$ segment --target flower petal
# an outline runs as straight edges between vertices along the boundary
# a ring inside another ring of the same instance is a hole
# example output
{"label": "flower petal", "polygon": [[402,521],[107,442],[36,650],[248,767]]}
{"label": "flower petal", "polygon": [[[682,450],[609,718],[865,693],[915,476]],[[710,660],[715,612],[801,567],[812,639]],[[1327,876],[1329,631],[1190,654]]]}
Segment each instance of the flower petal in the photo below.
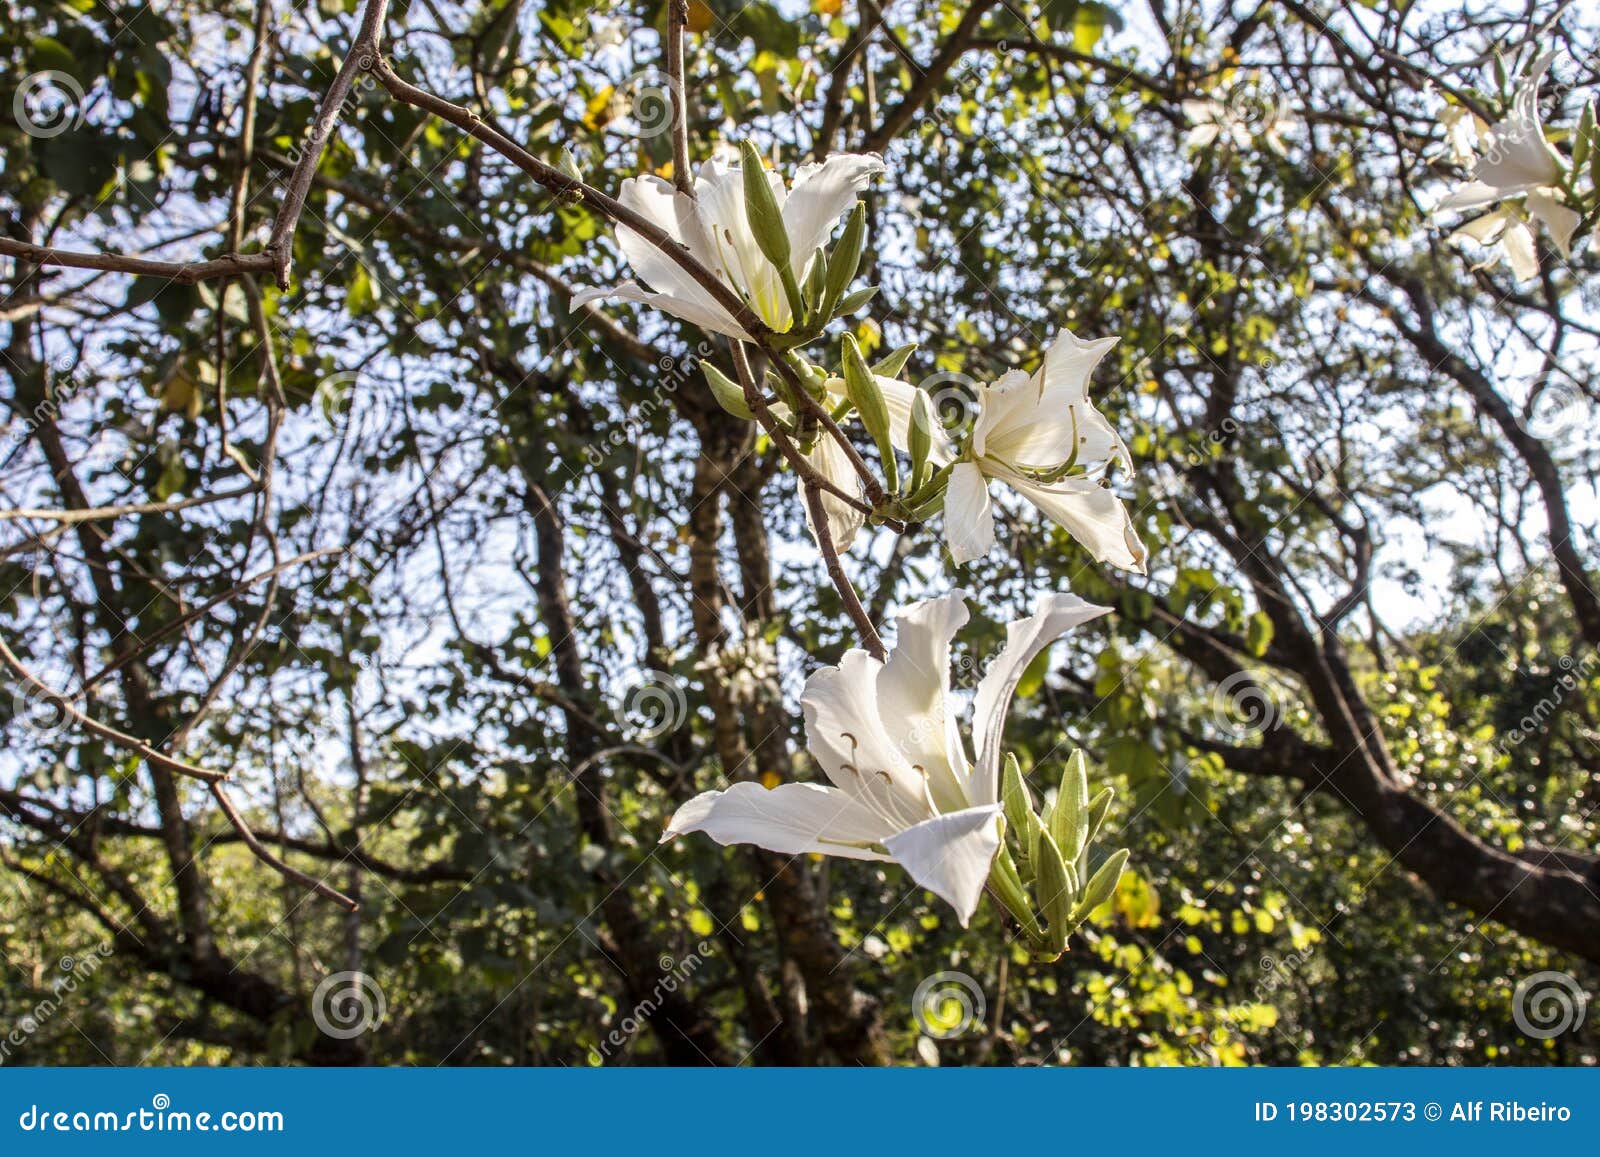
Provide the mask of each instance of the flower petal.
{"label": "flower petal", "polygon": [[651,293],[632,280],[627,280],[613,287],[591,287],[574,293],[570,305],[575,310],[598,299],[617,299],[644,304],[681,318],[706,330],[745,340],[753,340],[731,316],[713,301],[708,304],[668,293]]}
{"label": "flower petal", "polygon": [[1461,187],[1441,199],[1434,209],[1434,214],[1450,211],[1463,210],[1482,207],[1493,203],[1501,199],[1503,191],[1482,182],[1476,181]]}
{"label": "flower petal", "polygon": [[1045,352],[1043,366],[1030,382],[1034,399],[1033,412],[1017,411],[1002,427],[991,428],[984,453],[1014,466],[1053,468],[1074,457],[1079,465],[1116,459],[1131,469],[1131,458],[1116,431],[1089,399],[1088,386],[1094,369],[1120,339],[1113,337],[1084,342],[1063,327]]}
{"label": "flower petal", "polygon": [[805,164],[796,171],[783,212],[784,224],[791,240],[792,264],[796,278],[802,282],[817,249],[823,248],[841,217],[854,206],[858,194],[873,178],[887,172],[879,154],[838,153],[830,156],[820,164]]}
{"label": "flower petal", "polygon": [[1131,520],[1122,502],[1112,489],[1093,479],[1074,476],[1046,485],[1009,471],[995,471],[994,476],[1007,482],[1050,519],[1062,527],[1098,561],[1135,573],[1144,574],[1148,554],[1133,529]]}
{"label": "flower petal", "polygon": [[722,845],[748,843],[783,854],[817,853],[864,860],[884,860],[890,857],[860,845],[885,843],[894,829],[843,791],[817,784],[787,783],[770,790],[755,782],[745,781],[733,784],[728,790],[703,792],[680,807],[669,822],[662,841],[691,832],[703,832]]}
{"label": "flower petal", "polygon": [[883,665],[862,649],[846,651],[838,666],[820,669],[809,677],[800,696],[808,748],[831,781],[897,827],[909,827],[934,813],[925,782],[884,727],[877,689],[877,679]]}
{"label": "flower petal", "polygon": [[949,701],[951,642],[957,631],[969,620],[965,591],[958,590],[948,595],[911,604],[895,616],[897,635],[895,645],[877,680],[878,706],[887,731],[899,744],[912,764],[927,771],[930,794],[938,810],[948,812],[971,806],[966,794],[968,766]]}
{"label": "flower petal", "polygon": [[1540,268],[1533,233],[1526,223],[1520,220],[1510,220],[1501,236],[1501,244],[1509,262],[1514,276],[1520,282],[1537,276]]}
{"label": "flower petal", "polygon": [[[660,295],[648,303],[720,333],[745,336],[729,313],[692,276],[652,242],[627,227],[618,227],[616,234],[619,247],[640,279]],[[647,218],[687,249],[692,257],[718,273],[723,268],[710,245],[693,202],[667,182],[652,175],[623,180],[618,201]],[[644,300],[636,295],[628,300]],[[706,319],[717,319],[714,326]]]}
{"label": "flower petal", "polygon": [[1555,197],[1543,191],[1535,191],[1527,196],[1525,204],[1530,215],[1544,223],[1557,249],[1565,259],[1571,257],[1571,237],[1581,221],[1581,215],[1568,207]]}
{"label": "flower petal", "polygon": [[985,476],[975,463],[962,462],[955,465],[949,476],[944,508],[944,518],[946,538],[955,563],[960,566],[987,554],[995,544],[994,520]]}
{"label": "flower petal", "polygon": [[1001,838],[998,803],[936,816],[884,840],[885,846],[917,883],[951,904],[965,928],[978,904]]}
{"label": "flower petal", "polygon": [[[874,374],[889,415],[891,443],[902,452],[909,452],[908,441],[912,407],[917,388],[903,381]],[[943,427],[938,424],[938,417],[935,411],[935,425],[931,431],[929,459],[935,466],[942,466],[954,457],[954,447]],[[843,382],[839,381],[839,392],[843,391]]]}
{"label": "flower petal", "polygon": [[971,798],[987,802],[998,798],[999,770],[1004,723],[1016,687],[1028,665],[1066,631],[1110,613],[1111,608],[1090,604],[1072,593],[1044,595],[1036,605],[1035,614],[1007,624],[1007,642],[981,679],[974,701],[973,726],[976,762],[972,780]]}
{"label": "flower petal", "polygon": [[1478,161],[1474,174],[1476,179],[1507,194],[1554,183],[1559,179],[1562,169],[1561,161],[1544,136],[1538,105],[1538,88],[1556,53],[1546,53],[1536,61],[1515,92],[1510,116],[1490,129],[1490,144]]}
{"label": "flower petal", "polygon": [[[834,437],[824,432],[805,458],[823,476],[846,493],[860,493],[862,489],[861,479],[843,448]],[[820,498],[832,541],[837,551],[842,554],[848,551],[865,521],[864,513],[827,490],[822,490]],[[807,525],[815,538],[817,529],[813,519],[810,504],[806,501],[804,481],[798,483]]]}
{"label": "flower petal", "polygon": [[[723,269],[764,322],[776,332],[785,332],[793,325],[790,307],[777,270],[763,255],[751,229],[747,214],[742,166],[715,158],[702,166],[696,185],[700,216],[709,244],[717,257],[714,267]],[[781,178],[770,170],[764,172],[776,199],[782,204],[784,192]]]}

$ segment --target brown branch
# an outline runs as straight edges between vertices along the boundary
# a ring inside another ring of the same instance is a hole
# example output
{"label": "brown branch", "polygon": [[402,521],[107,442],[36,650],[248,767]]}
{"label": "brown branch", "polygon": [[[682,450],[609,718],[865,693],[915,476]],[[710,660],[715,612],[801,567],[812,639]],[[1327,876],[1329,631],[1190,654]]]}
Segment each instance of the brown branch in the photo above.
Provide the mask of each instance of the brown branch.
{"label": "brown branch", "polygon": [[685,195],[693,196],[693,184],[690,176],[687,116],[687,94],[684,59],[685,30],[688,14],[688,0],[667,0],[668,28],[666,42],[666,60],[669,86],[670,128],[673,157],[673,183]]}
{"label": "brown branch", "polygon": [[230,774],[193,766],[166,755],[132,736],[88,716],[62,694],[41,681],[15,654],[4,641],[0,638],[0,658],[26,686],[46,696],[67,715],[86,730],[116,745],[139,755],[152,765],[168,772],[201,780],[213,785],[227,780]]}
{"label": "brown branch", "polygon": [[370,69],[379,51],[380,36],[387,12],[388,0],[367,0],[360,27],[350,50],[323,99],[307,136],[306,143],[288,183],[268,245],[268,253],[280,289],[288,289],[293,236],[314,176],[357,74]]}
{"label": "brown branch", "polygon": [[838,591],[846,609],[862,637],[866,650],[881,662],[887,662],[887,652],[871,620],[844,571],[834,543],[819,489],[814,483],[807,481],[804,488],[805,498],[810,511],[818,545],[828,574]]}
{"label": "brown branch", "polygon": [[359,905],[343,893],[320,880],[289,865],[279,858],[255,836],[226,795],[220,784],[212,783],[210,790],[222,811],[241,839],[256,857],[289,880],[331,900],[352,912],[358,910]]}
{"label": "brown branch", "polygon": [[54,266],[162,277],[181,284],[194,284],[203,281],[271,270],[275,266],[271,253],[232,254],[216,259],[193,262],[177,262],[109,254],[66,250],[0,237],[0,256],[8,256],[40,266]]}

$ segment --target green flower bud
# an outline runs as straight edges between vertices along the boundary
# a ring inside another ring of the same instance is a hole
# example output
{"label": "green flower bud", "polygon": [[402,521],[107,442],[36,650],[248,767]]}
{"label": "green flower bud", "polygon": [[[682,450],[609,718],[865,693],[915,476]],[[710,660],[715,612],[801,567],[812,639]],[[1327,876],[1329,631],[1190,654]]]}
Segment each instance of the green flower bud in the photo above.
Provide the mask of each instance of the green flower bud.
{"label": "green flower bud", "polygon": [[754,237],[763,255],[780,271],[788,266],[791,258],[790,239],[760,156],[751,142],[747,140],[741,146],[741,164],[747,216]]}
{"label": "green flower bud", "polygon": [[701,361],[700,366],[718,404],[729,413],[744,420],[755,420],[755,415],[748,405],[743,388],[737,383],[729,379],[708,361]]}
{"label": "green flower bud", "polygon": [[835,316],[850,316],[857,312],[877,295],[879,287],[871,286],[852,292],[838,305]]}
{"label": "green flower bud", "polygon": [[1083,898],[1077,909],[1078,920],[1086,918],[1095,909],[1112,897],[1131,853],[1126,849],[1121,849],[1111,855],[1092,876],[1085,889]]}
{"label": "green flower bud", "polygon": [[912,469],[911,493],[915,494],[927,483],[928,460],[932,444],[932,431],[937,418],[932,399],[920,388],[914,391],[909,420],[908,447]]}
{"label": "green flower bud", "polygon": [[885,400],[875,378],[863,358],[853,336],[845,335],[842,348],[843,371],[847,396],[860,415],[863,424],[879,450],[888,491],[893,494],[899,489],[898,465],[891,439],[890,418]]}
{"label": "green flower bud", "polygon": [[1009,826],[1023,841],[1023,846],[1027,849],[1025,853],[1031,862],[1036,839],[1034,830],[1038,828],[1038,821],[1033,811],[1029,792],[1022,779],[1018,762],[1014,754],[1007,752],[1002,775],[1001,795],[1005,817]]}
{"label": "green flower bud", "polygon": [[866,207],[858,201],[830,258],[824,293],[818,316],[825,322],[837,314],[836,307],[849,284],[856,276],[864,248],[866,228]]}
{"label": "green flower bud", "polygon": [[912,353],[918,348],[917,343],[908,343],[897,348],[871,365],[873,373],[883,377],[894,378],[898,377]]}
{"label": "green flower bud", "polygon": [[1086,758],[1079,749],[1067,761],[1055,807],[1051,819],[1051,834],[1068,864],[1075,864],[1086,846],[1089,838],[1089,801]]}
{"label": "green flower bud", "polygon": [[1073,917],[1077,892],[1067,873],[1067,867],[1057,846],[1047,830],[1041,834],[1036,870],[1037,889],[1040,909],[1045,918],[1051,948],[1056,952],[1064,951],[1067,939],[1076,924]]}

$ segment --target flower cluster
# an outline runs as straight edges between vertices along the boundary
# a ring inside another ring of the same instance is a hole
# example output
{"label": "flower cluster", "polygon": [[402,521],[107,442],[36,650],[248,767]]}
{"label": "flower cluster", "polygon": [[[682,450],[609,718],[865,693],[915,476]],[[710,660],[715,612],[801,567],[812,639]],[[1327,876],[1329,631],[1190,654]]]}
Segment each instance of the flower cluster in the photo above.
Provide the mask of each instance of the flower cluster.
{"label": "flower cluster", "polygon": [[[1111,893],[1127,853],[1116,853],[1092,878],[1087,872],[1091,808],[1081,755],[1068,764],[1074,784],[1082,779],[1082,791],[1065,786],[1052,811],[1073,816],[1072,831],[1084,834],[1056,840],[1030,812],[1015,759],[1004,755],[1003,729],[1013,695],[1027,666],[1065,632],[1110,612],[1070,594],[1045,596],[1032,616],[1008,624],[1006,644],[988,667],[973,699],[970,753],[959,723],[949,677],[952,639],[969,618],[964,591],[910,605],[897,617],[898,643],[885,663],[857,648],[809,678],[801,698],[808,748],[830,783],[784,783],[770,790],[750,781],[703,793],[677,809],[662,839],[700,831],[722,844],[748,843],[791,856],[806,853],[899,863],[918,884],[950,903],[966,927],[992,874],[997,894],[1043,950],[1059,953],[1071,928]],[[1029,865],[1047,863],[1058,886],[1041,890],[1047,928],[1034,915],[1011,854],[1001,850],[1009,816],[1019,855]],[[1103,792],[1098,804],[1101,820],[1111,797]]]}
{"label": "flower cluster", "polygon": [[[574,305],[610,297],[646,304],[733,340],[758,345],[770,361],[761,381],[738,354],[738,382],[703,360],[706,381],[721,407],[742,420],[760,422],[794,464],[809,526],[825,559],[850,549],[866,524],[908,526],[943,512],[945,538],[955,565],[967,564],[989,553],[997,542],[990,486],[1000,483],[1027,500],[1103,563],[1143,574],[1148,556],[1111,481],[1113,468],[1133,468],[1125,443],[1088,396],[1091,374],[1117,340],[1083,341],[1062,328],[1033,373],[1014,369],[975,387],[969,422],[947,429],[930,394],[900,377],[915,347],[907,345],[870,364],[849,334],[841,339],[836,373],[807,361],[798,348],[872,299],[875,287],[850,291],[865,247],[866,215],[857,195],[886,168],[876,155],[841,154],[800,168],[788,184],[746,144],[738,156],[721,151],[700,167],[690,192],[652,175],[625,180],[618,201],[660,235],[620,225],[618,244],[640,280],[578,292]],[[1059,952],[1099,888],[1113,886],[1122,863],[1087,881],[1087,840],[1048,856],[1039,850],[1037,819],[1014,857],[1001,852],[1007,821],[1000,797],[1003,719],[1023,669],[1062,632],[1108,612],[1068,594],[1049,596],[1034,615],[1009,625],[1009,641],[977,689],[971,758],[956,723],[949,678],[950,641],[968,616],[961,592],[915,604],[900,614],[898,647],[885,660],[862,648],[811,677],[801,698],[809,750],[831,783],[740,783],[693,798],[676,812],[664,838],[701,831],[721,843],[750,843],[784,854],[814,853],[899,862],[916,881],[951,904],[965,926],[988,884],[1043,952]],[[872,475],[839,424],[855,418],[877,451],[882,478]],[[1047,865],[1036,916],[1026,888],[1041,857]],[[1034,813],[1011,807],[1013,825]]]}
{"label": "flower cluster", "polygon": [[1450,106],[1441,114],[1452,159],[1471,168],[1471,180],[1442,199],[1434,211],[1443,213],[1488,208],[1487,212],[1455,230],[1451,240],[1497,247],[1520,282],[1538,275],[1540,268],[1533,226],[1542,224],[1561,257],[1570,257],[1573,237],[1584,216],[1575,207],[1583,202],[1575,187],[1576,169],[1591,146],[1594,130],[1592,107],[1578,129],[1573,165],[1569,165],[1547,140],[1539,107],[1539,87],[1556,54],[1548,53],[1539,57],[1516,85],[1506,117],[1490,125],[1464,107]]}

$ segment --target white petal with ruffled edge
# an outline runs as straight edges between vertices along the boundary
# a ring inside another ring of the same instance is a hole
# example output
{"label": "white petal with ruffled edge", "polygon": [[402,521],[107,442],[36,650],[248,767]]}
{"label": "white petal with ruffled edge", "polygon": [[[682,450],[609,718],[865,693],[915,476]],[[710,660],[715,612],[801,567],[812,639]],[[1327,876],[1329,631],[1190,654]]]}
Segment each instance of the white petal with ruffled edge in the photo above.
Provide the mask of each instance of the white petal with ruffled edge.
{"label": "white petal with ruffled edge", "polygon": [[665,293],[654,293],[646,290],[633,280],[627,280],[615,286],[588,288],[575,292],[569,304],[574,311],[596,300],[620,300],[636,302],[658,309],[710,331],[745,340],[751,340],[749,336],[727,312],[713,302],[708,306],[696,301]]}
{"label": "white petal with ruffled edge", "polygon": [[865,860],[885,860],[890,857],[863,845],[883,845],[895,830],[844,791],[817,784],[789,782],[770,790],[755,782],[738,782],[725,791],[706,791],[683,804],[671,819],[661,840],[700,831],[722,845],[749,843],[783,855],[815,853]]}
{"label": "white petal with ruffled edge", "polygon": [[860,192],[873,178],[887,172],[879,154],[832,154],[820,164],[804,164],[796,172],[781,215],[791,242],[792,266],[797,280],[803,282],[817,248],[823,248],[843,215],[852,209]]}
{"label": "white petal with ruffled edge", "polygon": [[1537,256],[1534,233],[1526,223],[1516,219],[1509,219],[1499,240],[1510,264],[1514,277],[1519,281],[1528,280],[1538,275],[1540,266]]}
{"label": "white petal with ruffled edge", "polygon": [[997,803],[937,816],[888,838],[884,845],[918,884],[948,902],[956,911],[962,927],[966,927],[979,902],[993,860],[1001,841],[1000,808]]}
{"label": "white petal with ruffled edge", "polygon": [[945,536],[955,564],[962,565],[987,554],[995,544],[994,519],[985,476],[974,462],[961,462],[954,466],[948,478],[944,509]]}
{"label": "white petal with ruffled edge", "polygon": [[878,706],[888,733],[907,754],[909,762],[926,770],[933,803],[942,812],[956,811],[984,801],[967,798],[968,767],[949,699],[949,679],[952,638],[969,617],[963,590],[945,596],[911,604],[895,615],[896,642],[877,680]]}
{"label": "white petal with ruffled edge", "polygon": [[862,649],[848,650],[837,667],[822,668],[809,677],[800,696],[808,749],[832,782],[899,827],[910,826],[933,812],[926,783],[885,728],[877,696],[877,677],[883,665]]}
{"label": "white petal with ruffled edge", "polygon": [[1545,138],[1538,106],[1538,88],[1556,53],[1547,53],[1537,60],[1514,94],[1512,114],[1490,130],[1491,142],[1477,164],[1474,175],[1477,180],[1508,194],[1557,183],[1562,170],[1562,163]]}
{"label": "white petal with ruffled edge", "polygon": [[[731,315],[712,295],[668,254],[640,234],[625,227],[617,227],[617,244],[639,278],[658,295],[645,302],[717,332],[737,336],[746,336]],[[667,235],[685,246],[691,256],[716,273],[723,268],[708,240],[694,202],[659,177],[647,176],[624,180],[618,200],[659,226]],[[645,300],[622,293],[620,285],[614,294],[628,300]]]}
{"label": "white petal with ruffled edge", "polygon": [[1543,191],[1536,191],[1527,196],[1525,204],[1530,215],[1544,224],[1562,257],[1571,258],[1571,237],[1581,221],[1581,215],[1568,207],[1555,197]]}
{"label": "white petal with ruffled edge", "polygon": [[1119,435],[1089,399],[1088,386],[1094,369],[1119,340],[1115,337],[1083,342],[1063,327],[1044,355],[1044,364],[1029,382],[1031,408],[1013,407],[1003,424],[991,428],[982,453],[1014,466],[1052,469],[1070,460],[1082,465],[1116,459],[1128,466],[1129,456]]}
{"label": "white petal with ruffled edge", "polygon": [[1111,489],[1090,478],[1072,476],[1050,484],[1039,483],[1007,470],[993,475],[1007,483],[1053,521],[1062,527],[1098,561],[1135,573],[1144,574],[1148,555],[1135,532],[1124,504]]}
{"label": "white petal with ruffled edge", "polygon": [[[825,478],[846,493],[860,494],[862,489],[860,477],[842,446],[829,434],[823,433],[805,459]],[[864,523],[865,514],[832,492],[821,490],[820,499],[834,547],[842,554],[848,551]],[[817,530],[809,504],[806,500],[804,479],[798,479],[797,484],[807,525],[815,539]]]}
{"label": "white petal with ruffled edge", "polygon": [[976,759],[973,774],[973,794],[979,798],[997,798],[1003,729],[1014,693],[1025,669],[1041,652],[1069,630],[1110,613],[1111,608],[1088,603],[1076,595],[1068,593],[1042,596],[1033,615],[1007,624],[1007,643],[990,665],[978,687],[973,706],[973,730]]}

